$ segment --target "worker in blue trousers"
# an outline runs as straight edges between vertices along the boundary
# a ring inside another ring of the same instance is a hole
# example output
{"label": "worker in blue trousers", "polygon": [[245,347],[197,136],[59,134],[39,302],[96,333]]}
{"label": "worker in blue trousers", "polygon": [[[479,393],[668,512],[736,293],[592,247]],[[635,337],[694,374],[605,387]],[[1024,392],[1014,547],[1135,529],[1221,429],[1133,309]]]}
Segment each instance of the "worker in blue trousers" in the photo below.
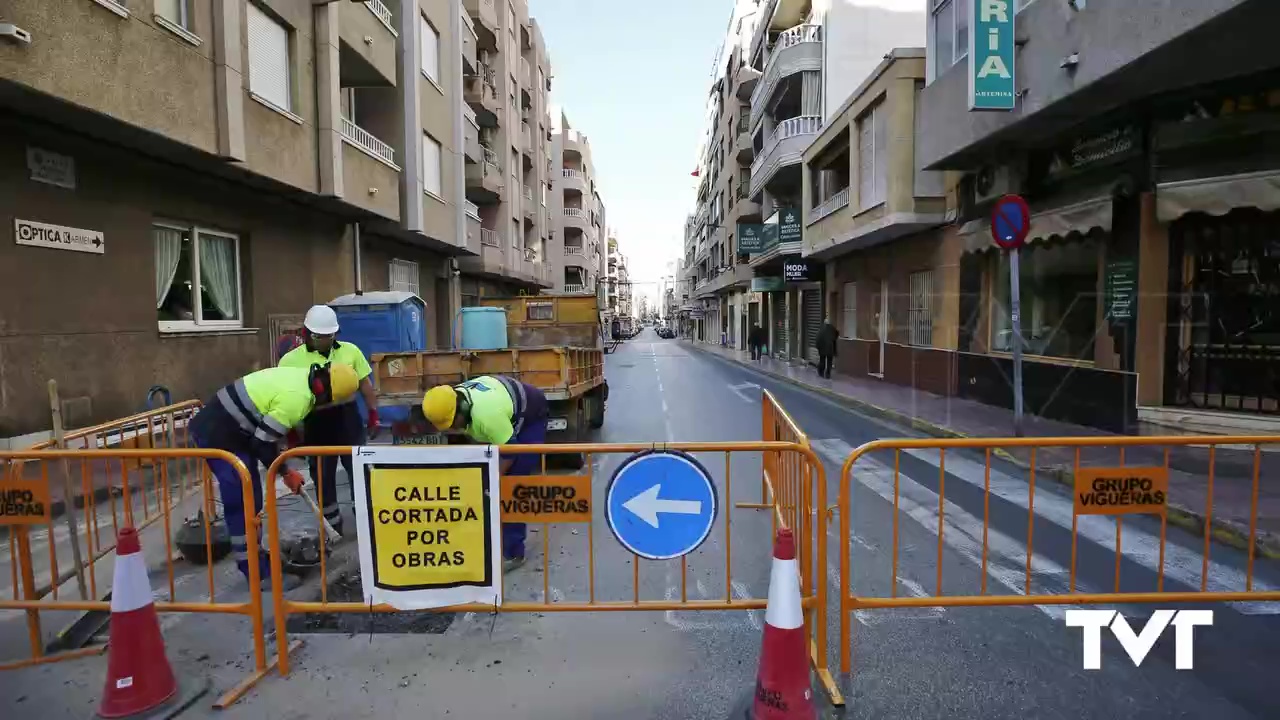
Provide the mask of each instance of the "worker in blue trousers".
{"label": "worker in blue trousers", "polygon": [[[286,435],[304,422],[314,409],[349,400],[357,391],[358,381],[354,370],[347,364],[305,368],[276,367],[253,372],[220,389],[200,410],[190,422],[189,431],[196,447],[224,450],[237,457],[247,468],[251,482],[255,516],[262,509],[263,491],[258,463],[268,467],[279,457]],[[244,497],[240,476],[229,462],[208,458],[207,463],[217,481],[233,555],[239,569],[247,578],[249,572]],[[300,493],[306,479],[295,467],[282,471],[282,481],[293,493]],[[267,553],[261,551],[258,556],[264,591],[269,587]]]}
{"label": "worker in blue trousers", "polygon": [[[549,405],[544,393],[535,386],[504,376],[481,376],[457,385],[439,385],[428,390],[424,396],[422,406],[424,417],[442,432],[452,430],[463,431],[474,442],[500,446],[508,444],[532,445],[545,443]],[[524,564],[526,557],[525,543],[527,527],[524,523],[502,523],[502,546],[505,571],[512,571]],[[502,476],[524,476],[537,474],[540,466],[540,454],[522,454],[502,457],[500,471]]]}

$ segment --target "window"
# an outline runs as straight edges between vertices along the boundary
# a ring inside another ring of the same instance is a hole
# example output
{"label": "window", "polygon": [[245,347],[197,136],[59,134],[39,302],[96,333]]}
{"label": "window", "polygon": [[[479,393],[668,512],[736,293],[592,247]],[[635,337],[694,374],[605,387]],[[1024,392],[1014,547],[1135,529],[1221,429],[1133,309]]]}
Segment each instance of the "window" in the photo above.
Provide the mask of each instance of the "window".
{"label": "window", "polygon": [[438,198],[443,198],[442,181],[442,168],[441,145],[430,136],[424,133],[423,140],[423,179],[425,192],[429,193]]}
{"label": "window", "polygon": [[[1092,360],[1096,321],[1098,264],[1098,242],[1091,239],[1047,246],[1039,244],[1026,247],[1020,253],[1020,309],[1023,347],[1026,354],[1081,360]],[[1012,324],[1010,318],[1010,280],[1007,254],[1001,253],[991,307],[992,347],[998,351],[1010,351],[1012,347]]]}
{"label": "window", "polygon": [[885,201],[887,187],[887,159],[884,155],[887,144],[887,114],[881,101],[858,120],[859,184],[859,210],[866,210]]}
{"label": "window", "polygon": [[848,282],[843,285],[842,295],[841,336],[848,339],[853,339],[857,337],[857,316],[856,312],[857,306],[857,282]]}
{"label": "window", "polygon": [[421,71],[434,82],[439,82],[439,34],[425,17],[420,17]]}
{"label": "window", "polygon": [[189,330],[203,328],[241,327],[242,323],[240,263],[238,238],[234,235],[181,223],[157,223],[152,228],[157,312],[160,330]]}
{"label": "window", "polygon": [[909,344],[913,346],[932,347],[933,311],[933,292],[934,274],[932,269],[911,273],[909,277]]}
{"label": "window", "polygon": [[508,3],[508,26],[510,34],[515,38],[516,32],[516,15],[512,5]]}
{"label": "window", "polygon": [[518,249],[521,247],[520,236],[521,236],[520,227],[520,221],[512,219],[511,224],[511,243],[513,248]]}
{"label": "window", "polygon": [[418,263],[399,259],[394,259],[389,262],[389,289],[394,292],[410,292],[419,295],[419,272]]}
{"label": "window", "polygon": [[[155,14],[174,25],[186,30],[192,30],[188,4],[189,0],[155,0]],[[116,0],[118,4],[124,5],[127,0]]]}
{"label": "window", "polygon": [[969,39],[969,20],[972,0],[935,0],[933,15],[934,61],[935,75],[940,76],[956,63],[967,56]]}
{"label": "window", "polygon": [[268,15],[256,5],[249,3],[247,7],[247,20],[250,90],[253,95],[284,111],[292,111],[289,29]]}

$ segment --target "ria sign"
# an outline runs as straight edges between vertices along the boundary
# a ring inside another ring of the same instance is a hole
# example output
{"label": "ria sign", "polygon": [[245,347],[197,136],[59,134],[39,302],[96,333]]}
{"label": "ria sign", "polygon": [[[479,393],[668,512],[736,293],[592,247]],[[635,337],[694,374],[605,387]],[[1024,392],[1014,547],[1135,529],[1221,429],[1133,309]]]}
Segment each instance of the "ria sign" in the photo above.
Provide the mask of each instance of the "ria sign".
{"label": "ria sign", "polygon": [[968,73],[969,81],[969,110],[1014,110],[1016,102],[1015,71],[1015,0],[972,0],[969,33]]}

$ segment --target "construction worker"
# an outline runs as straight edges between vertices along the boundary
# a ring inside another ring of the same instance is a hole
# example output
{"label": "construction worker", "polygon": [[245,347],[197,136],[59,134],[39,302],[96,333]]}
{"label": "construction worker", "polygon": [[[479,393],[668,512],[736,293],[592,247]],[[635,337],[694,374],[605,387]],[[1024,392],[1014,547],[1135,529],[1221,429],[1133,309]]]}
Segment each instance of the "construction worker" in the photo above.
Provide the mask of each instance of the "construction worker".
{"label": "construction worker", "polygon": [[[536,387],[505,376],[480,376],[458,385],[440,385],[429,389],[424,396],[422,408],[425,418],[441,431],[462,430],[474,442],[494,445],[515,444],[541,444],[545,442],[549,406],[544,393]],[[512,571],[525,563],[526,524],[521,523],[503,523],[502,528],[504,571]],[[502,475],[530,475],[535,473],[540,465],[538,454],[523,454],[501,458],[500,469]]]}
{"label": "construction worker", "polygon": [[[354,397],[348,401],[317,410],[308,416],[303,428],[301,443],[310,446],[358,446],[366,443],[366,419],[368,432],[376,432],[378,421],[377,405],[371,380],[372,368],[361,350],[352,343],[336,341],[339,324],[335,310],[325,305],[314,305],[306,314],[301,332],[303,343],[280,358],[279,367],[309,368],[316,365],[343,364],[354,369],[367,409],[367,418],[361,418]],[[347,454],[310,459],[311,474],[321,486],[324,517],[338,534],[343,534],[343,524],[337,492],[336,475],[339,460],[346,471],[349,480],[352,476],[351,456]],[[321,471],[317,475],[317,463]]]}
{"label": "construction worker", "polygon": [[[315,408],[347,401],[356,393],[358,381],[351,366],[338,365],[304,368],[269,368],[251,373],[222,388],[207,402],[190,422],[189,431],[196,447],[224,450],[236,456],[248,469],[254,496],[254,514],[261,510],[263,499],[258,463],[269,467],[280,455],[280,445],[290,430],[302,424]],[[208,459],[208,464],[217,481],[233,555],[241,572],[248,576],[245,508],[240,476],[227,461]],[[284,484],[295,493],[300,493],[306,478],[295,469],[286,469],[281,473]],[[263,578],[268,568],[266,552],[261,552],[259,558]]]}

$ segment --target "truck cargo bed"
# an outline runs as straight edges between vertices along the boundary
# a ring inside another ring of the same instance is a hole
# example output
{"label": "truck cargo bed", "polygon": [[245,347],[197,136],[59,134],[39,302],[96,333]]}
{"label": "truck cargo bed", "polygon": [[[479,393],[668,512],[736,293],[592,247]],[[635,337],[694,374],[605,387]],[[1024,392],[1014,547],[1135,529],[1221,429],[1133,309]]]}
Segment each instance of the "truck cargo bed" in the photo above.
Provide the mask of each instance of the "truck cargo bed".
{"label": "truck cargo bed", "polygon": [[442,384],[455,384],[481,375],[507,375],[541,389],[551,401],[570,400],[581,396],[604,383],[604,365],[603,350],[593,347],[526,347],[486,350],[428,351],[374,354],[373,361],[379,404],[418,404],[428,388]]}

